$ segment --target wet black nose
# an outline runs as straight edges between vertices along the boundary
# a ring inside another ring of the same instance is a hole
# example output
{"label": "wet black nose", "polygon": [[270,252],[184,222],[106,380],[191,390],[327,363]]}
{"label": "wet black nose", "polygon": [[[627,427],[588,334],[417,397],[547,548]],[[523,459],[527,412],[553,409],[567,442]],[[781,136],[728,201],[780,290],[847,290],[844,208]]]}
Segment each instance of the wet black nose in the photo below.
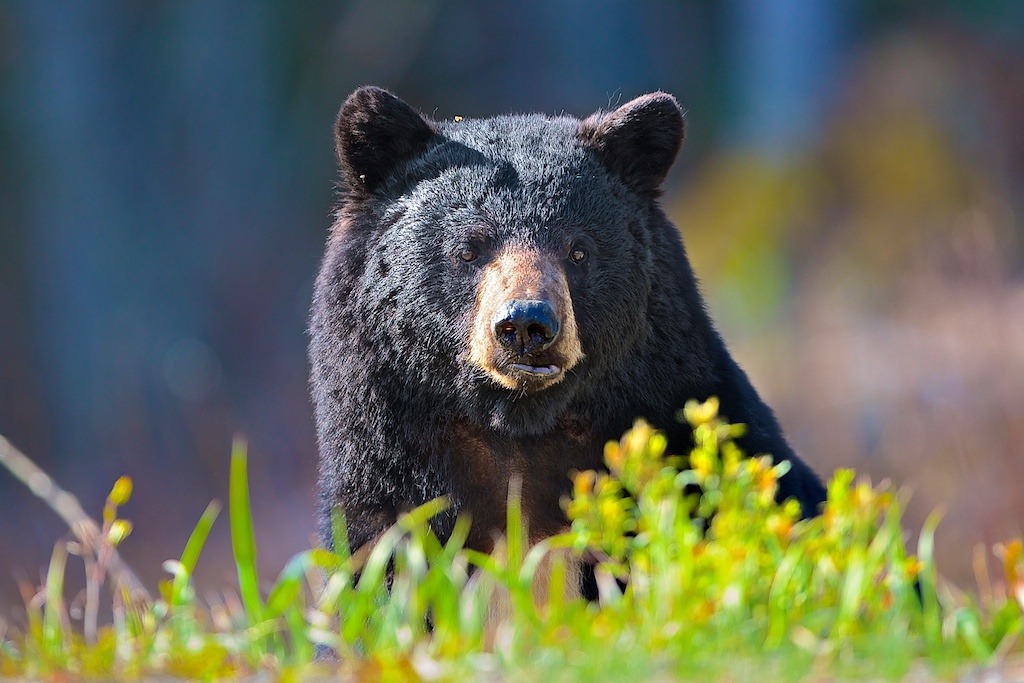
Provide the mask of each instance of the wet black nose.
{"label": "wet black nose", "polygon": [[559,333],[559,323],[554,310],[548,302],[539,300],[509,300],[501,307],[493,319],[493,329],[496,340],[503,346],[520,353],[536,353],[545,349],[553,344]]}

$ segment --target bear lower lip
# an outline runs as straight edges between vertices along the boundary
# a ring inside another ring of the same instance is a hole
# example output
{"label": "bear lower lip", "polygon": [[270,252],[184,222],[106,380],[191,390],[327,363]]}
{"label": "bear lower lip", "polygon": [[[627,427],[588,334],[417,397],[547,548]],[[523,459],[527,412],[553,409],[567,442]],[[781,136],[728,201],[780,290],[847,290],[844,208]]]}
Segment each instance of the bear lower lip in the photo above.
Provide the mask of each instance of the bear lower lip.
{"label": "bear lower lip", "polygon": [[514,363],[509,366],[513,369],[523,373],[538,377],[543,377],[547,378],[556,376],[561,373],[561,368],[555,365],[546,365],[538,366],[518,363]]}

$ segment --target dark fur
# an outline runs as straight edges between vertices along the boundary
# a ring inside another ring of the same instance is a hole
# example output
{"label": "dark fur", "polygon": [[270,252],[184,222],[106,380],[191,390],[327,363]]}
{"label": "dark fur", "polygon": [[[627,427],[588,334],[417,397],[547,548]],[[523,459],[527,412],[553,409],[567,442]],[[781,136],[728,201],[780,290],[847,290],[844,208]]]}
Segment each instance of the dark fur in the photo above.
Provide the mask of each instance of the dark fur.
{"label": "dark fur", "polygon": [[[781,482],[780,498],[797,497],[805,515],[814,514],[825,493],[816,475],[792,453],[773,415],[728,352],[710,320],[678,233],[654,199],[683,139],[683,116],[672,96],[656,93],[585,120],[528,114],[444,123],[427,120],[388,92],[361,87],[343,105],[336,130],[344,193],[316,285],[312,309],[310,360],[320,448],[320,530],[323,543],[331,545],[330,510],[339,504],[345,509],[353,549],[374,540],[405,510],[441,495],[451,498],[452,510],[436,524],[442,536],[450,531],[456,513],[469,512],[474,520],[470,545],[487,550],[493,533],[504,525],[504,503],[510,477],[522,477],[524,504],[533,538],[553,533],[566,525],[558,500],[569,488],[568,471],[602,467],[602,446],[643,416],[668,434],[671,452],[686,453],[691,447],[690,431],[674,417],[686,400],[719,396],[725,417],[749,425],[741,444],[749,453],[768,453],[793,465]],[[555,385],[532,394],[502,388],[465,360],[480,266],[458,260],[459,247],[469,241],[486,256],[510,244],[556,255],[566,269],[585,359]],[[590,257],[578,267],[564,258],[572,245],[585,245]]]}

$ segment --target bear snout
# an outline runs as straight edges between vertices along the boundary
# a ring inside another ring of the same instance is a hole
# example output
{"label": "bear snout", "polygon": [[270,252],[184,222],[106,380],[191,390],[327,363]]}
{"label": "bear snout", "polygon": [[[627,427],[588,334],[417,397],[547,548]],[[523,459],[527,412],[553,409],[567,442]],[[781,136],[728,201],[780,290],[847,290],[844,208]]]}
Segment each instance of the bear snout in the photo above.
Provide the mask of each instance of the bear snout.
{"label": "bear snout", "polygon": [[522,355],[531,355],[536,354],[552,346],[558,337],[561,326],[556,313],[550,302],[542,300],[527,300],[513,299],[508,301],[499,308],[491,323],[496,341],[509,352]]}
{"label": "bear snout", "polygon": [[550,255],[534,248],[513,247],[502,250],[484,269],[478,282],[476,306],[472,314],[468,363],[485,371],[490,379],[509,390],[535,392],[557,383],[584,358],[565,271]]}

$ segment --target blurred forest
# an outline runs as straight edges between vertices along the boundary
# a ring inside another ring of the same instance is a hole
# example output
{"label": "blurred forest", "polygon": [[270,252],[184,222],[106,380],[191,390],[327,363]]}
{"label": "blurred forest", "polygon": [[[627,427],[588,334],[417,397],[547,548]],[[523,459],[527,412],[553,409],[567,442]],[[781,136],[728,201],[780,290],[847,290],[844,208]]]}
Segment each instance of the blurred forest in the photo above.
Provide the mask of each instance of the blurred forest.
{"label": "blurred forest", "polygon": [[[937,505],[946,512],[938,540],[940,570],[962,586],[973,587],[972,548],[1024,532],[1024,4],[1017,0],[722,0],[526,0],[510,3],[451,0],[338,1],[226,0],[171,2],[14,0],[0,4],[0,431],[97,512],[117,476],[132,475],[137,493],[124,512],[136,525],[123,554],[152,586],[165,559],[176,557],[208,500],[225,497],[230,438],[246,434],[263,570],[268,576],[312,540],[316,448],[306,385],[305,330],[311,287],[329,223],[335,170],[331,126],[341,100],[358,84],[381,84],[434,117],[481,116],[510,111],[566,112],[581,116],[657,88],[674,93],[688,110],[688,141],[666,188],[664,205],[682,231],[714,316],[740,362],[776,411],[795,448],[826,477],[837,467],[853,467],[876,482],[887,477],[911,494],[908,519],[916,529]],[[62,523],[6,472],[0,472],[0,615],[18,611],[17,581],[37,581]],[[228,526],[222,519],[199,572],[201,590],[224,588],[229,574]]]}

